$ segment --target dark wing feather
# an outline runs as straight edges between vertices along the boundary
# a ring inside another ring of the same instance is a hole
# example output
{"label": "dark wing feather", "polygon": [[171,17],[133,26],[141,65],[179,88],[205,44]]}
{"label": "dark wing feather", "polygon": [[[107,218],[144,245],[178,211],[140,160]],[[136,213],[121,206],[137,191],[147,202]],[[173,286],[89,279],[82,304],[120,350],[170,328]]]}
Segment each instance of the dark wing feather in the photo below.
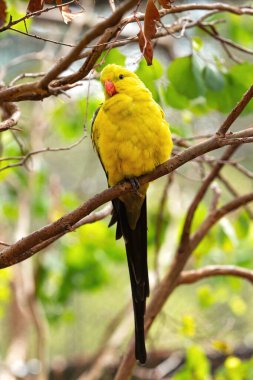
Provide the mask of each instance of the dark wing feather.
{"label": "dark wing feather", "polygon": [[123,202],[118,199],[113,201],[114,208],[117,216],[117,231],[116,236],[123,235],[125,242],[131,285],[135,322],[135,353],[136,359],[142,363],[146,362],[145,334],[144,331],[144,318],[146,306],[146,299],[149,295],[149,285],[147,261],[147,224],[146,199],[145,197],[142,207],[139,220],[134,231],[129,226],[125,206]]}

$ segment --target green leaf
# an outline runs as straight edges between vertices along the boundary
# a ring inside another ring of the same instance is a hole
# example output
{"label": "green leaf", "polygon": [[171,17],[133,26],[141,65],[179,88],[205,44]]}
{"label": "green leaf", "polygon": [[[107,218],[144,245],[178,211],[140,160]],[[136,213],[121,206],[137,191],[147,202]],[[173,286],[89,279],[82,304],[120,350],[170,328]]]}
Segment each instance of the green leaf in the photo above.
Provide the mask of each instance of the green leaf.
{"label": "green leaf", "polygon": [[189,99],[185,96],[177,92],[171,82],[164,91],[164,96],[167,104],[172,107],[176,109],[184,109],[188,108],[189,104]]}
{"label": "green leaf", "polygon": [[199,51],[202,49],[203,45],[203,39],[202,41],[201,37],[197,36],[194,36],[192,39],[192,46],[194,50],[198,52]]}
{"label": "green leaf", "polygon": [[207,65],[204,69],[203,74],[204,78],[207,88],[208,88],[214,91],[218,91],[222,90],[225,85],[225,80],[223,75],[220,70],[217,69],[216,66],[212,65]]}
{"label": "green leaf", "polygon": [[163,74],[163,67],[161,63],[156,59],[154,58],[151,66],[147,66],[146,61],[143,59],[141,60],[135,73],[139,76],[141,80],[145,81],[145,78],[151,78],[154,80],[160,79]]}
{"label": "green leaf", "polygon": [[[11,16],[13,21],[23,17],[24,15],[24,13],[19,11],[17,6],[12,4],[9,4],[7,10],[8,16],[7,18],[8,20]],[[32,18],[25,20],[25,22],[21,22],[15,25],[14,27],[15,29],[26,33],[28,29],[28,33],[32,22]],[[4,33],[0,33],[3,34],[4,36]]]}
{"label": "green leaf", "polygon": [[171,378],[174,380],[188,380],[192,379],[197,380],[211,380],[210,373],[210,365],[206,356],[204,352],[200,346],[194,345],[187,349],[186,360],[184,367],[178,371],[176,375]]}
{"label": "green leaf", "polygon": [[234,80],[235,81],[238,83],[240,83],[246,87],[248,87],[253,84],[253,64],[247,61],[240,64],[233,65],[230,70],[230,73]]}
{"label": "green leaf", "polygon": [[240,214],[235,224],[235,228],[238,238],[241,239],[246,238],[248,235],[250,227],[250,221],[248,215],[244,212]]}
{"label": "green leaf", "polygon": [[161,64],[157,59],[153,59],[153,64],[149,66],[147,66],[146,61],[142,59],[139,64],[138,68],[135,72],[138,76],[144,83],[146,86],[151,92],[153,96],[156,101],[159,101],[159,94],[157,89],[156,80],[157,80],[162,77],[163,72],[163,68]]}
{"label": "green leaf", "polygon": [[191,337],[195,336],[196,330],[196,324],[194,319],[191,315],[187,314],[188,315],[183,315],[182,318],[181,322],[181,326],[180,330],[182,334],[186,336]]}
{"label": "green leaf", "polygon": [[252,47],[252,42],[253,26],[251,21],[250,18],[245,15],[241,15],[229,14],[231,15],[227,15],[226,20],[228,37],[234,41],[237,42],[242,45]]}
{"label": "green leaf", "polygon": [[191,56],[186,56],[175,59],[170,65],[168,69],[168,77],[177,92],[182,95],[190,99],[193,99],[203,95],[205,90],[204,82],[202,76],[203,67],[199,59],[196,55],[189,55]]}
{"label": "green leaf", "polygon": [[[209,107],[217,110],[223,113],[231,112],[231,110],[237,103],[242,97],[243,95],[253,83],[253,64],[246,62],[242,64],[237,64],[231,67],[230,71],[229,71],[222,76],[225,82],[223,88],[218,93],[212,89],[208,89],[206,96]],[[242,114],[246,114],[253,111],[253,103],[251,100]]]}
{"label": "green leaf", "polygon": [[120,52],[117,48],[114,48],[109,51],[110,52],[107,51],[103,52],[100,57],[96,64],[96,70],[99,72],[101,72],[106,65],[114,63],[115,64],[117,64],[123,66],[125,65],[126,56]]}
{"label": "green leaf", "polygon": [[237,316],[241,316],[245,314],[247,310],[247,305],[244,301],[240,296],[236,295],[237,296],[232,296],[229,301],[229,305],[233,313]]}
{"label": "green leaf", "polygon": [[197,288],[197,294],[199,303],[201,307],[206,308],[212,306],[215,301],[215,299],[214,294],[212,288],[208,285],[204,285]]}

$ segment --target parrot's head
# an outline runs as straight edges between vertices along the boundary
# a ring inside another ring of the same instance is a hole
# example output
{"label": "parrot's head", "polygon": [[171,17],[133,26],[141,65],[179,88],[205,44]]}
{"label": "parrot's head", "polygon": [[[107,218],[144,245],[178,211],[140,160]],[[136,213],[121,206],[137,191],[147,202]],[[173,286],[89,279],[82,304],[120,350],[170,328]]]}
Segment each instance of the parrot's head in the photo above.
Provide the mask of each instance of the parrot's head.
{"label": "parrot's head", "polygon": [[136,87],[140,86],[144,86],[143,84],[136,74],[132,72],[121,66],[114,64],[109,64],[102,70],[100,79],[102,84],[104,88],[106,98],[112,97],[116,94],[125,93],[131,93]]}

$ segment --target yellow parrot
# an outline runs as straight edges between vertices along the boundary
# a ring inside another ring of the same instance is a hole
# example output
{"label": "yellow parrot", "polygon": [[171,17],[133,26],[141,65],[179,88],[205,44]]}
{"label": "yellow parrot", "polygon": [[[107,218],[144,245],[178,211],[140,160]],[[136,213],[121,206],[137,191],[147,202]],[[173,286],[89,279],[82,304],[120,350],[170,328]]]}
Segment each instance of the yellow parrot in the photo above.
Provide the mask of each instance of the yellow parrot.
{"label": "yellow parrot", "polygon": [[148,184],[140,186],[135,178],[155,169],[158,165],[169,159],[173,145],[168,124],[165,119],[163,110],[154,100],[151,93],[135,73],[115,64],[109,64],[101,72],[101,80],[105,94],[105,101],[95,113],[92,123],[92,140],[106,174],[109,187],[113,186],[124,180],[129,180],[133,186],[133,191],[123,195],[118,199],[113,200],[113,214],[109,226],[117,222],[116,239],[123,237],[125,242],[131,285],[135,325],[135,357],[141,363],[146,363],[146,355],[144,325],[144,319],[146,304],[146,299],[149,295],[149,285],[147,259],[147,227],[146,194]]}

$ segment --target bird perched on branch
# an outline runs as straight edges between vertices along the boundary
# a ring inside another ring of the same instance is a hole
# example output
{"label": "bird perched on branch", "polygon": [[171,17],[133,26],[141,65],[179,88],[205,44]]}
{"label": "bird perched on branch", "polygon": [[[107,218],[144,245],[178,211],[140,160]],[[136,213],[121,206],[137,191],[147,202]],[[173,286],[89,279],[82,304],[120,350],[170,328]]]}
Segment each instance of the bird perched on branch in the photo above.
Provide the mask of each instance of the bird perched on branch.
{"label": "bird perched on branch", "polygon": [[140,185],[136,179],[139,176],[151,171],[169,158],[173,146],[169,126],[164,117],[164,113],[161,108],[154,100],[151,93],[137,75],[123,67],[113,64],[108,64],[101,73],[101,80],[105,94],[105,101],[95,113],[92,124],[92,140],[107,177],[108,183],[110,187],[124,180],[129,180],[133,186],[132,191],[121,196],[113,201],[113,213],[110,225],[117,223],[116,234],[116,239],[123,237],[125,242],[131,285],[135,325],[135,357],[141,363],[145,363],[146,359],[144,324],[144,319],[146,304],[146,299],[149,295],[149,285],[147,259],[147,228],[146,195],[148,184]]}

